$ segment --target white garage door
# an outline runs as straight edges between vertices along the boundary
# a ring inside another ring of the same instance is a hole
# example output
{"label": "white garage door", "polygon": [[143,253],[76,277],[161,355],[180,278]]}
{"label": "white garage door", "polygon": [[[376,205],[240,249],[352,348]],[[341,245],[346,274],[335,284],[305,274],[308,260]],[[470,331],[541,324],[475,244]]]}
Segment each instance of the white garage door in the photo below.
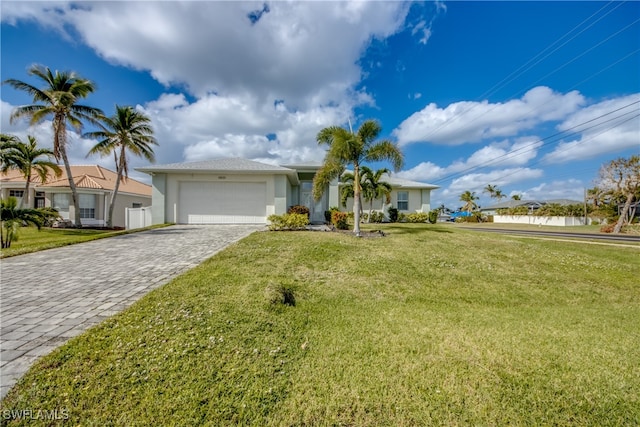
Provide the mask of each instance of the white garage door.
{"label": "white garage door", "polygon": [[213,224],[236,223],[266,223],[266,183],[226,182],[181,182],[179,186],[178,209],[178,222],[184,224]]}

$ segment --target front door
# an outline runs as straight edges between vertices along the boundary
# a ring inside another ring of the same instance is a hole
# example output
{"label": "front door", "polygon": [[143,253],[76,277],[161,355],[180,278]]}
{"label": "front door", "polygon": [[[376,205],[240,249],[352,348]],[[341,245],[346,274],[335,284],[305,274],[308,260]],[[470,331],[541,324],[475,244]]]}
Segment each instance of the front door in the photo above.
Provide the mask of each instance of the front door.
{"label": "front door", "polygon": [[300,196],[301,204],[307,207],[310,213],[309,216],[310,222],[315,223],[321,223],[325,222],[324,213],[326,209],[326,191],[320,200],[316,202],[313,197],[312,188],[313,190],[313,185],[312,181],[302,181],[300,188],[301,193]]}

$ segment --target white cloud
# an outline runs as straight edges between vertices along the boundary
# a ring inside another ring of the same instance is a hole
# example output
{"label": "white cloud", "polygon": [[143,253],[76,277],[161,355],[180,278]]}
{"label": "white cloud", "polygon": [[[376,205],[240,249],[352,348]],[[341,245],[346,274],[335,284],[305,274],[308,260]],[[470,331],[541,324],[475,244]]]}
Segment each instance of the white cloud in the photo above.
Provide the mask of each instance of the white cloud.
{"label": "white cloud", "polygon": [[522,98],[500,103],[491,104],[486,101],[478,102],[464,101],[451,104],[443,109],[432,103],[420,111],[413,114],[402,122],[393,132],[400,145],[422,142],[450,145],[457,145],[467,143],[476,143],[489,138],[513,136],[524,130],[528,130],[545,121],[562,120],[585,103],[585,98],[576,91],[563,94],[552,91],[549,87],[540,86],[530,90]]}
{"label": "white cloud", "polygon": [[549,163],[562,163],[595,157],[602,154],[613,153],[632,148],[640,149],[640,102],[640,93],[604,101],[590,106],[579,111],[567,118],[559,127],[560,131],[581,132],[576,139],[559,143],[553,151],[545,156],[544,160]]}

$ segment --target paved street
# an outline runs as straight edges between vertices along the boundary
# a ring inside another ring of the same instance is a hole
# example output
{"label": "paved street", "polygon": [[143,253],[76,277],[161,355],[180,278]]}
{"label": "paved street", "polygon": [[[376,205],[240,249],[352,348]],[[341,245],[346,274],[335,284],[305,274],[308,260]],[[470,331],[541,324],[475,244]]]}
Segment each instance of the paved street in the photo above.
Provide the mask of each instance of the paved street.
{"label": "paved street", "polygon": [[200,263],[225,247],[264,227],[258,225],[175,226],[94,241],[0,260],[0,397],[4,397],[8,391],[36,360],[68,340],[129,306],[145,294]]}

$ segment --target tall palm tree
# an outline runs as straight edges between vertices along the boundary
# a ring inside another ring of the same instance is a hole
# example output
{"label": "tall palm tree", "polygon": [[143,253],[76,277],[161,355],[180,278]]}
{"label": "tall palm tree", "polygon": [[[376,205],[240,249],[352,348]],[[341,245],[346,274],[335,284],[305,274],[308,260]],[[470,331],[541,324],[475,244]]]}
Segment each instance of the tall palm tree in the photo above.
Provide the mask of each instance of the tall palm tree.
{"label": "tall palm tree", "polygon": [[0,134],[0,167],[2,172],[6,172],[7,170],[15,168],[15,164],[14,157],[15,153],[14,150],[20,142],[19,138],[13,135],[5,134]]}
{"label": "tall palm tree", "polygon": [[471,212],[477,208],[477,204],[474,202],[479,199],[475,192],[472,192],[468,190],[461,194],[460,199],[461,201],[465,202],[465,204],[462,209],[467,212]]}
{"label": "tall palm tree", "polygon": [[484,193],[488,193],[490,197],[490,198],[494,198],[496,193],[497,190],[498,192],[497,186],[495,185],[488,184],[483,190]]}
{"label": "tall palm tree", "polygon": [[352,129],[348,130],[338,126],[333,126],[322,129],[317,135],[318,144],[325,144],[329,146],[323,164],[314,178],[313,187],[314,198],[319,201],[328,184],[333,180],[340,177],[348,165],[353,165],[354,183],[354,233],[360,237],[360,196],[361,192],[360,175],[360,170],[362,162],[370,162],[387,160],[392,163],[396,171],[403,167],[404,162],[403,155],[398,146],[389,140],[376,141],[381,131],[381,127],[376,120],[366,120],[355,133]]}
{"label": "tall palm tree", "polygon": [[385,168],[380,169],[375,172],[366,166],[362,166],[363,188],[364,199],[370,203],[369,215],[368,222],[371,222],[371,215],[373,208],[373,200],[385,197],[382,201],[382,208],[384,208],[384,204],[389,202],[390,195],[392,188],[390,184],[384,181],[381,181],[382,175],[390,173],[389,169]]}
{"label": "tall palm tree", "polygon": [[499,200],[500,202],[503,198],[507,197],[500,189],[496,189],[493,197]]}
{"label": "tall palm tree", "polygon": [[120,182],[128,178],[128,166],[127,151],[137,156],[145,158],[151,162],[155,162],[155,158],[152,146],[158,144],[153,135],[153,129],[151,125],[151,119],[143,113],[130,106],[116,106],[116,113],[111,117],[103,117],[99,125],[102,130],[86,133],[83,137],[94,138],[101,140],[89,151],[89,155],[98,154],[105,156],[114,154],[117,177],[114,190],[111,196],[107,222],[107,227],[111,228],[113,223],[113,215],[115,203],[119,188]]}
{"label": "tall palm tree", "polygon": [[54,156],[58,162],[61,158],[66,170],[75,210],[75,227],[81,227],[81,222],[78,196],[75,183],[72,175],[67,153],[67,125],[69,124],[79,132],[82,128],[83,120],[95,123],[103,114],[101,110],[93,107],[78,104],[80,99],[85,98],[95,90],[95,83],[81,77],[75,73],[66,71],[61,72],[57,71],[53,72],[47,67],[35,65],[29,69],[28,73],[40,79],[44,84],[42,88],[38,88],[28,83],[14,79],[8,79],[3,82],[32,96],[34,104],[22,106],[15,108],[10,117],[11,122],[24,117],[29,118],[32,125],[41,122],[51,116],[54,136],[53,147]]}
{"label": "tall palm tree", "polygon": [[58,178],[63,172],[58,165],[50,160],[53,153],[50,149],[44,148],[38,148],[36,138],[28,134],[29,143],[24,143],[16,137],[14,142],[8,150],[6,162],[3,162],[2,168],[2,172],[6,172],[9,169],[16,169],[21,172],[26,181],[24,197],[22,197],[18,208],[21,209],[24,205],[29,206],[29,193],[32,177],[34,173],[38,175],[42,183],[46,182],[50,171],[53,171]]}

